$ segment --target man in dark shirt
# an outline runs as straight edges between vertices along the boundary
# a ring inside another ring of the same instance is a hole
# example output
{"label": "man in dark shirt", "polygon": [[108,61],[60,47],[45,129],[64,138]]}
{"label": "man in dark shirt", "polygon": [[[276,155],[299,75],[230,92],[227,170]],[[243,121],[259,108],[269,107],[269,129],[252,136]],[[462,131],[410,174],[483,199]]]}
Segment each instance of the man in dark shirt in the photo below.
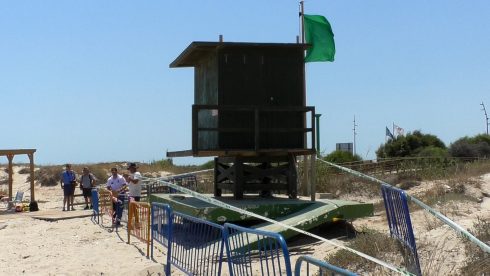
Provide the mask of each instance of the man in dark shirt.
{"label": "man in dark shirt", "polygon": [[[60,185],[64,192],[63,207],[62,211],[69,211],[70,209],[70,204],[71,206],[71,210],[74,211],[73,204],[73,192],[75,188],[76,182],[76,176],[75,172],[71,169],[71,164],[66,164],[65,166],[65,170],[61,175]],[[66,204],[66,208],[65,210],[65,206]]]}

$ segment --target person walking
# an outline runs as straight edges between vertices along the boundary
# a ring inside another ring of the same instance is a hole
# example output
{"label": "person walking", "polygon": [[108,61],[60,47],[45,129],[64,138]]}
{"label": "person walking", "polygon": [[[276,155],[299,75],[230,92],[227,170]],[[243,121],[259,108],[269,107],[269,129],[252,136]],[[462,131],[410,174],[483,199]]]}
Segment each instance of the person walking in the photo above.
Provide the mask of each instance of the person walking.
{"label": "person walking", "polygon": [[111,168],[111,173],[112,175],[108,178],[107,183],[107,189],[111,191],[113,197],[117,197],[118,201],[113,203],[113,208],[114,212],[113,215],[114,225],[119,226],[121,220],[125,197],[124,198],[124,193],[127,187],[127,183],[125,179],[119,174],[117,168],[113,167],[115,168]]}
{"label": "person walking", "polygon": [[[63,207],[62,211],[69,211],[71,205],[71,210],[74,211],[73,204],[73,192],[75,188],[76,182],[76,176],[75,172],[71,169],[71,164],[66,164],[65,167],[65,171],[62,172],[61,177],[60,183],[62,188],[64,192]],[[66,208],[65,210],[65,206],[66,204]]]}
{"label": "person walking", "polygon": [[[84,210],[92,209],[93,208],[92,204],[91,195],[91,191],[94,186],[95,188],[96,179],[94,175],[90,172],[88,167],[84,167],[83,170],[82,174],[79,180],[86,206],[85,206]],[[89,208],[89,204],[90,202],[90,206]]]}

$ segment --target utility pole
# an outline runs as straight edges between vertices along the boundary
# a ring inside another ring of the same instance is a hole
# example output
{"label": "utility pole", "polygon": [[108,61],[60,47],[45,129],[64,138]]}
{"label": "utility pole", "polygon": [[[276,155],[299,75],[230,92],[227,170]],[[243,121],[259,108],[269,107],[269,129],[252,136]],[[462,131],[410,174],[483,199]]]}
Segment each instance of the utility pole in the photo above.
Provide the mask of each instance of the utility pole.
{"label": "utility pole", "polygon": [[356,123],[356,119],[354,114],[353,129],[353,139],[354,137],[353,146],[353,154],[356,155],[356,134],[357,136],[356,128],[358,125]]}
{"label": "utility pole", "polygon": [[484,103],[483,102],[480,104],[482,107],[482,111],[484,111],[486,122],[486,132],[487,136],[489,133],[489,129],[488,131],[489,125],[489,120],[486,110]]}

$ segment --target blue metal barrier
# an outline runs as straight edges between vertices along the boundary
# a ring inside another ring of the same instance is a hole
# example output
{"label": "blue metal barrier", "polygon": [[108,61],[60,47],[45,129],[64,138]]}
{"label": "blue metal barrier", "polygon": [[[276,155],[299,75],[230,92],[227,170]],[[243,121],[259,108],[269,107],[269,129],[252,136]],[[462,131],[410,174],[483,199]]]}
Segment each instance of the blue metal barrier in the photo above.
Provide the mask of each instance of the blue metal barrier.
{"label": "blue metal barrier", "polygon": [[99,225],[100,221],[99,219],[100,217],[99,202],[99,198],[97,189],[92,189],[91,192],[92,211],[92,219],[93,221],[98,223]]}
{"label": "blue metal barrier", "polygon": [[[230,275],[292,275],[289,252],[285,241],[281,234],[248,228],[226,223],[224,225],[224,237],[226,248],[227,257]],[[252,262],[258,262],[260,265],[260,271],[252,271]]]}
{"label": "blue metal barrier", "polygon": [[170,233],[171,245],[168,251],[167,258],[167,266],[170,270],[170,264],[174,265],[184,272],[191,275],[221,275],[222,262],[223,256],[223,227],[217,224],[201,219],[190,216],[174,211],[171,215],[171,229]]}
{"label": "blue metal barrier", "polygon": [[[169,250],[170,246],[171,234],[171,219],[172,211],[171,207],[167,204],[157,203],[152,203],[151,206],[151,256],[153,259],[153,254],[154,240],[161,244]],[[168,260],[169,260],[170,252],[167,252],[167,258],[166,275],[170,275],[170,268]]]}
{"label": "blue metal barrier", "polygon": [[[350,276],[358,276],[354,273],[335,266],[323,261],[314,258],[310,256],[300,256],[297,260],[295,266],[295,276],[302,276],[317,275],[321,276],[325,275],[325,276],[329,275],[333,276],[335,275]],[[306,264],[306,270],[301,274],[301,267],[303,262],[307,263]],[[315,266],[310,273],[310,264]]]}
{"label": "blue metal barrier", "polygon": [[407,270],[417,275],[422,275],[413,232],[407,200],[407,196],[403,190],[383,184],[381,188],[389,226],[391,235],[401,242],[401,243],[406,250],[408,254],[406,261],[407,265]]}

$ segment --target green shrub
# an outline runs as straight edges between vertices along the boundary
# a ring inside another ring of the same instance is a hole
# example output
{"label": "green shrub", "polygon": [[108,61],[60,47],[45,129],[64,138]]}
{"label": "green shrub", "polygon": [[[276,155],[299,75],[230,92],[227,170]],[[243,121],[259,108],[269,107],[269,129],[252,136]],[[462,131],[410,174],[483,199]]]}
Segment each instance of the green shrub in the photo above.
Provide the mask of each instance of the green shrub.
{"label": "green shrub", "polygon": [[201,165],[199,167],[200,170],[213,169],[214,167],[214,160],[209,160],[211,161],[208,161]]}
{"label": "green shrub", "polygon": [[[441,140],[435,136],[430,134],[424,134],[420,131],[417,130],[412,133],[409,133],[405,136],[399,136],[393,139],[391,139],[385,144],[380,146],[376,152],[377,158],[400,157],[409,157],[418,156],[423,152],[424,152],[422,156],[427,156],[427,154],[436,154],[439,156],[446,148],[445,144]],[[429,150],[424,150],[427,148],[433,148]],[[438,148],[442,150],[436,150],[434,148]]]}
{"label": "green shrub", "polygon": [[359,155],[355,155],[349,152],[336,150],[332,152],[323,158],[323,160],[334,163],[345,163],[350,162],[361,161],[362,159]]}
{"label": "green shrub", "polygon": [[463,157],[486,158],[490,158],[490,135],[481,134],[473,137],[464,137],[459,139],[450,145],[449,150],[450,155],[454,157]]}
{"label": "green shrub", "polygon": [[20,174],[30,174],[30,168],[23,167],[25,168],[21,168],[18,172]]}
{"label": "green shrub", "polygon": [[173,160],[170,158],[166,159],[165,159],[154,161],[153,160],[150,164],[151,167],[154,167],[159,168],[163,170],[168,170],[166,169],[172,168],[174,167]]}
{"label": "green shrub", "polygon": [[433,146],[423,147],[418,153],[417,156],[422,157],[432,157],[445,158],[449,156],[447,149]]}

